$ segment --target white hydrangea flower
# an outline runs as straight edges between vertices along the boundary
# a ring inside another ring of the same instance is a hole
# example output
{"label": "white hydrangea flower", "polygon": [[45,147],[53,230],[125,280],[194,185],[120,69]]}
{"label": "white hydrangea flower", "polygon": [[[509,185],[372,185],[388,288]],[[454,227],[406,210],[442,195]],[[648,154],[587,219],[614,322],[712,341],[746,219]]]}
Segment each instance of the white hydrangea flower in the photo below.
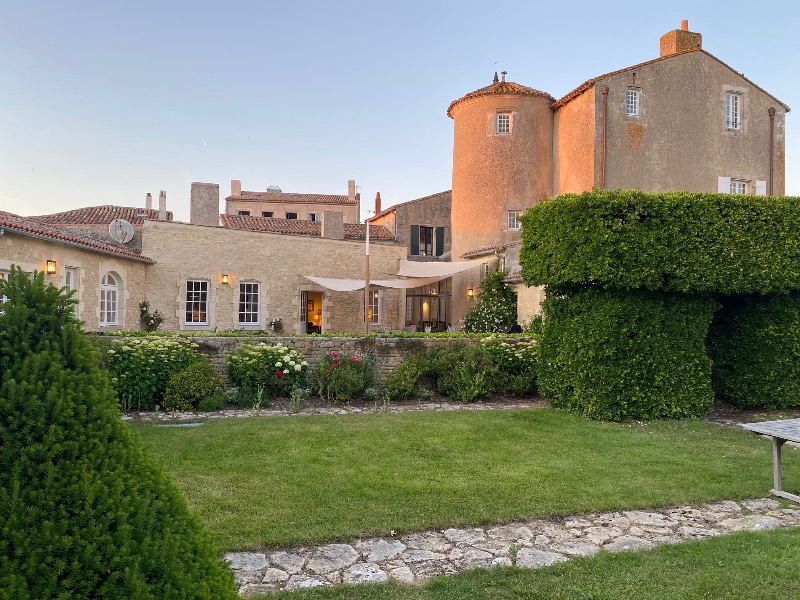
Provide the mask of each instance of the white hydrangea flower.
{"label": "white hydrangea flower", "polygon": [[294,367],[295,371],[300,371],[302,369],[301,365],[297,364],[295,364]]}
{"label": "white hydrangea flower", "polygon": [[275,363],[275,367],[283,367],[282,362],[279,361]]}

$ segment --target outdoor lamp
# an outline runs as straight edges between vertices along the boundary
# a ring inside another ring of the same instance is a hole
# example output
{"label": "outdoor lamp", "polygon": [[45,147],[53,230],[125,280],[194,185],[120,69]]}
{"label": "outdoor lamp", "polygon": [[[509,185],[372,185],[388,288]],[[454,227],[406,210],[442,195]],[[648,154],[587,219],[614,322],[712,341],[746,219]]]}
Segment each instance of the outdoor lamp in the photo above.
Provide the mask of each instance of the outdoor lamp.
{"label": "outdoor lamp", "polygon": [[57,270],[56,261],[54,260],[47,260],[46,263],[46,270],[47,274],[55,274]]}
{"label": "outdoor lamp", "polygon": [[468,298],[472,299],[474,296],[474,290],[473,288],[469,288],[467,292],[467,294]]}
{"label": "outdoor lamp", "polygon": [[227,274],[222,274],[221,277],[221,283],[224,284],[228,284],[229,282],[229,275]]}

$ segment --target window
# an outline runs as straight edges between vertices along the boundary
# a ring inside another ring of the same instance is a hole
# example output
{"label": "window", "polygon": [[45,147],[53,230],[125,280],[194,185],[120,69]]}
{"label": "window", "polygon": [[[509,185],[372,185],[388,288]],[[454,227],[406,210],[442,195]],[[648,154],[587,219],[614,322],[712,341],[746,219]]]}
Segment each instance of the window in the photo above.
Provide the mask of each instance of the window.
{"label": "window", "polygon": [[434,228],[426,226],[419,226],[419,255],[424,256],[433,256],[433,242]]}
{"label": "window", "polygon": [[250,214],[251,214],[249,210],[239,210],[238,213],[239,216],[250,216]]}
{"label": "window", "polygon": [[452,277],[429,285],[408,289],[406,293],[406,299],[405,322],[406,326],[414,326],[417,331],[424,331],[428,326],[433,331],[446,331],[448,326],[452,326]]}
{"label": "window", "polygon": [[309,213],[308,216],[308,220],[314,222],[318,222],[320,221],[320,217],[319,213]]}
{"label": "window", "polygon": [[741,180],[734,180],[732,179],[730,183],[730,194],[746,194],[749,182]]}
{"label": "window", "polygon": [[496,134],[511,134],[511,113],[497,113],[496,118]]}
{"label": "window", "polygon": [[[4,270],[0,270],[0,280],[6,280],[11,272]],[[8,297],[4,295],[0,295],[0,304],[2,304],[8,302]],[[2,314],[2,310],[0,310],[0,314]]]}
{"label": "window", "polygon": [[118,313],[118,305],[120,281],[111,272],[105,274],[101,282],[100,295],[100,326],[113,326],[119,324]]}
{"label": "window", "polygon": [[288,219],[297,219],[297,213],[295,212],[287,212],[285,218]]}
{"label": "window", "polygon": [[77,291],[78,287],[78,269],[71,267],[66,267],[65,272],[65,286],[68,290],[73,291]]}
{"label": "window", "polygon": [[259,283],[255,282],[241,282],[239,286],[239,317],[238,321],[240,325],[253,325],[259,323]]}
{"label": "window", "polygon": [[737,93],[726,93],[725,116],[725,120],[726,128],[732,130],[739,130],[741,127],[741,94]]}
{"label": "window", "polygon": [[627,90],[626,103],[626,114],[629,116],[639,116],[639,90],[630,89]]}
{"label": "window", "polygon": [[266,217],[270,218],[274,216],[272,215],[275,214],[271,211],[262,211],[261,214],[262,217]]}
{"label": "window", "polygon": [[380,296],[378,290],[374,290],[369,293],[368,318],[368,322],[372,324],[379,324],[380,302]]}
{"label": "window", "polygon": [[522,213],[521,211],[508,211],[508,230],[518,230],[521,228],[520,217]]}
{"label": "window", "polygon": [[208,281],[202,280],[188,280],[186,287],[186,301],[185,320],[186,324],[204,325],[208,324],[208,315],[207,311],[208,303]]}

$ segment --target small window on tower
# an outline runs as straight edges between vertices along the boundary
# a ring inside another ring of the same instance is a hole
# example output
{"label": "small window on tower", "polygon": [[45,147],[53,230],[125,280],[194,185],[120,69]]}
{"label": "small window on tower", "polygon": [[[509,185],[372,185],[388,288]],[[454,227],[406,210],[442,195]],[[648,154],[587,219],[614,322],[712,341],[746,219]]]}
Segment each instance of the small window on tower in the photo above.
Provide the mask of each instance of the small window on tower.
{"label": "small window on tower", "polygon": [[497,113],[496,118],[496,134],[510,134],[512,125],[511,120],[511,113]]}
{"label": "small window on tower", "polygon": [[629,116],[639,116],[639,90],[633,89],[627,90],[626,105],[626,114]]}
{"label": "small window on tower", "polygon": [[508,211],[508,230],[518,230],[521,228],[520,217],[522,213],[521,211]]}

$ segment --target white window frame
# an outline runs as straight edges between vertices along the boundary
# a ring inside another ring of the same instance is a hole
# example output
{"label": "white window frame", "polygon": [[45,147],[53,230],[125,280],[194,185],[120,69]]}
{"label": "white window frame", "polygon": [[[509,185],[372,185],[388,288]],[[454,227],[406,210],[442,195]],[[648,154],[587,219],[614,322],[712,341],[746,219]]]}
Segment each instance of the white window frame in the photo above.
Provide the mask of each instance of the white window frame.
{"label": "white window frame", "polygon": [[510,135],[512,132],[512,114],[509,112],[497,112],[495,119],[495,130],[497,135]]}
{"label": "white window frame", "polygon": [[113,273],[107,272],[103,277],[101,281],[100,292],[100,318],[99,323],[101,327],[118,326],[120,321],[119,316],[120,282]]}
{"label": "white window frame", "polygon": [[79,269],[75,267],[65,267],[65,287],[70,291],[75,291],[77,295],[79,284]]}
{"label": "white window frame", "polygon": [[742,106],[743,94],[738,92],[729,91],[725,93],[725,126],[727,130],[738,131],[742,129]]}
{"label": "white window frame", "polygon": [[[0,280],[7,280],[10,275],[10,270],[0,269]],[[4,295],[0,295],[0,304],[3,304],[9,301],[8,297]],[[0,313],[2,313],[1,309]]]}
{"label": "white window frame", "polygon": [[514,210],[512,211],[508,211],[507,216],[507,223],[509,231],[517,231],[521,229],[521,225],[520,218],[522,214],[522,211]]}
{"label": "white window frame", "polygon": [[[436,228],[432,226],[419,225],[419,256],[435,256],[436,232]],[[428,246],[423,233],[430,231],[430,247],[429,245],[430,252],[428,252]]]}
{"label": "white window frame", "polygon": [[[189,326],[204,326],[209,324],[209,281],[200,279],[190,279],[186,281],[185,307],[184,316],[185,324]],[[205,316],[204,320],[199,320],[199,316]],[[194,319],[196,314],[198,320]]]}
{"label": "white window frame", "polygon": [[308,220],[312,222],[319,222],[321,221],[320,214],[318,213],[308,213]]}
{"label": "white window frame", "polygon": [[750,181],[738,179],[731,179],[730,184],[730,194],[741,195],[750,193]]}
{"label": "white window frame", "polygon": [[239,326],[250,326],[259,325],[260,321],[260,283],[253,281],[240,281],[239,286],[238,321]]}
{"label": "white window frame", "polygon": [[628,89],[626,96],[626,116],[639,116],[640,95],[640,91],[636,89]]}
{"label": "white window frame", "polygon": [[369,324],[378,325],[380,324],[380,313],[382,296],[379,290],[370,290],[368,297],[369,302],[368,305],[368,320]]}

